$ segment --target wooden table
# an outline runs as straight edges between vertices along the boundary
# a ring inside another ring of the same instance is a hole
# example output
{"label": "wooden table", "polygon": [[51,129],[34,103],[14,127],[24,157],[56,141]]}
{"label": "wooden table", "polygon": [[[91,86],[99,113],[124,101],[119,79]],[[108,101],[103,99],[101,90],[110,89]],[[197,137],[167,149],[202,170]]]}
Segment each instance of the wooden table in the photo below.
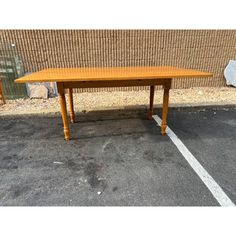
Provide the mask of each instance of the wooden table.
{"label": "wooden table", "polygon": [[155,85],[162,85],[164,89],[163,102],[162,117],[161,132],[164,136],[166,132],[167,122],[166,124],[168,110],[169,92],[172,80],[178,78],[185,78],[186,80],[190,77],[197,77],[201,78],[206,77],[211,77],[212,73],[203,72],[199,71],[166,66],[160,67],[115,67],[93,68],[52,68],[43,70],[23,77],[15,80],[16,83],[52,82],[56,82],[59,94],[59,98],[62,118],[64,127],[64,133],[66,141],[70,139],[70,131],[68,121],[65,94],[65,89],[68,89],[70,119],[73,124],[75,121],[75,116],[73,104],[73,88],[88,88],[111,87],[143,86],[150,86],[150,106],[148,114],[148,119],[152,119],[154,92]]}

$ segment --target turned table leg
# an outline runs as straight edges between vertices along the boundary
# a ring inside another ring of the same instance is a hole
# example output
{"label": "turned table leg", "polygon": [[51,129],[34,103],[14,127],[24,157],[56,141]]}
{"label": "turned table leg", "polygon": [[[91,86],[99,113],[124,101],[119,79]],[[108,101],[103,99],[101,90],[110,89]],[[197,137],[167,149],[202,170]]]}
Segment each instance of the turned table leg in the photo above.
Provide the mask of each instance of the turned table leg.
{"label": "turned table leg", "polygon": [[66,105],[65,94],[65,90],[63,84],[64,83],[57,83],[58,90],[59,94],[59,98],[61,111],[62,121],[63,119],[64,132],[65,140],[69,140],[70,138],[70,133],[68,121]]}
{"label": "turned table leg", "polygon": [[171,85],[171,80],[169,80],[162,86],[164,87],[163,102],[162,116],[161,131],[162,135],[165,135],[166,134],[167,120],[166,122],[167,118],[168,111],[169,97],[169,92]]}
{"label": "turned table leg", "polygon": [[2,80],[0,78],[0,93],[3,104],[6,104],[5,98],[3,92]]}
{"label": "turned table leg", "polygon": [[70,88],[68,90],[69,106],[70,119],[72,123],[75,123],[75,115],[74,111],[73,98],[73,90],[74,89]]}
{"label": "turned table leg", "polygon": [[153,85],[151,86],[150,87],[150,102],[148,114],[148,119],[151,120],[152,118],[153,112],[153,108],[154,94],[155,86]]}

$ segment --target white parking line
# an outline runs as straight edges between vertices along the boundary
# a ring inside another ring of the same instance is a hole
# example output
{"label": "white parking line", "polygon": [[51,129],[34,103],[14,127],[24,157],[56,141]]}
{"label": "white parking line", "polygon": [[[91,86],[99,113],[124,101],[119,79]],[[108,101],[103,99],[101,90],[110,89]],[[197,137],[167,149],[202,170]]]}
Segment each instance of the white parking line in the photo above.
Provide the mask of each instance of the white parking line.
{"label": "white parking line", "polygon": [[[193,169],[198,175],[206,186],[210,191],[215,198],[219,203],[222,206],[235,206],[235,205],[229,198],[222,189],[217,183],[203,167],[182,142],[172,130],[168,127],[167,126],[166,132],[167,134],[173,142],[184,157]],[[156,122],[157,122],[160,127],[161,125],[161,120],[159,116],[155,115],[153,117]]]}

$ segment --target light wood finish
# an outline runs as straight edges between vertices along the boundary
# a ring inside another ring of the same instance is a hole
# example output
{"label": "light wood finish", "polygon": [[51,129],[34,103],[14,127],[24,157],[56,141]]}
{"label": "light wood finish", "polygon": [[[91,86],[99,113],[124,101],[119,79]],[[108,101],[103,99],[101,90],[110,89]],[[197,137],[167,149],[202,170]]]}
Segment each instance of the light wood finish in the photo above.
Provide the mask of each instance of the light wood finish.
{"label": "light wood finish", "polygon": [[68,121],[67,112],[65,96],[65,90],[63,84],[64,83],[57,83],[58,91],[59,95],[59,99],[61,111],[62,121],[63,119],[64,132],[65,140],[70,140],[70,133]]}
{"label": "light wood finish", "polygon": [[153,111],[153,106],[154,96],[155,86],[153,85],[151,86],[150,87],[150,102],[148,114],[148,119],[151,120],[152,119]]}
{"label": "light wood finish", "polygon": [[210,73],[193,70],[166,66],[161,66],[159,67],[120,67],[86,68],[56,68],[46,69],[23,77],[14,81],[17,83],[44,82],[53,82],[92,81],[102,81],[125,80],[134,80],[141,79],[139,80],[167,78],[194,77],[208,77],[213,75]]}
{"label": "light wood finish", "polygon": [[4,105],[5,104],[6,104],[5,98],[3,92],[2,80],[0,78],[0,93],[1,99]]}
{"label": "light wood finish", "polygon": [[163,85],[164,90],[163,97],[163,101],[162,116],[161,131],[162,135],[165,135],[166,134],[167,120],[168,109],[169,99],[169,92],[171,85],[171,80],[168,81],[168,82]]}
{"label": "light wood finish", "polygon": [[105,81],[81,81],[65,82],[63,83],[65,88],[95,88],[114,87],[124,87],[143,86],[158,85],[162,85],[165,83],[166,79],[151,79],[143,80],[137,79],[135,80],[123,80]]}
{"label": "light wood finish", "polygon": [[73,88],[69,88],[68,91],[69,106],[70,118],[71,122],[74,123],[75,123],[75,115],[74,111],[73,98]]}
{"label": "light wood finish", "polygon": [[73,103],[73,95],[72,88],[94,88],[109,87],[150,86],[150,108],[148,114],[148,118],[151,119],[153,111],[154,89],[156,85],[163,85],[164,89],[162,117],[161,132],[164,136],[166,132],[169,96],[169,92],[171,85],[171,81],[176,78],[183,78],[188,79],[188,77],[198,77],[200,78],[213,76],[211,73],[173,67],[109,67],[105,68],[78,68],[50,69],[46,69],[15,80],[16,83],[45,82],[57,82],[61,112],[63,122],[65,139],[70,140],[70,133],[67,114],[65,95],[65,89],[69,89],[69,107],[71,122],[75,122],[75,117]]}

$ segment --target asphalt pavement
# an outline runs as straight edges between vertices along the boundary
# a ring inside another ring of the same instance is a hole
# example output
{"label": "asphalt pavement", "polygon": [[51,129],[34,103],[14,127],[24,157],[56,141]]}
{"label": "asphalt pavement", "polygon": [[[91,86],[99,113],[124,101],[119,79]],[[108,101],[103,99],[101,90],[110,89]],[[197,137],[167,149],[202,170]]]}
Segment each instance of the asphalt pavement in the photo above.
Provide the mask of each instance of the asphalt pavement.
{"label": "asphalt pavement", "polygon": [[[146,109],[132,110],[99,111],[76,115],[78,123],[70,124],[72,139],[67,143],[63,138],[62,120],[59,114],[0,116],[0,206],[6,206],[160,206],[219,206],[218,202],[209,190],[168,137],[160,135],[160,129],[154,120],[146,120]],[[195,157],[221,187],[231,200],[236,204],[236,107],[210,107],[206,108],[187,108],[170,109],[168,120],[168,124]],[[154,111],[160,115],[160,109]]]}

